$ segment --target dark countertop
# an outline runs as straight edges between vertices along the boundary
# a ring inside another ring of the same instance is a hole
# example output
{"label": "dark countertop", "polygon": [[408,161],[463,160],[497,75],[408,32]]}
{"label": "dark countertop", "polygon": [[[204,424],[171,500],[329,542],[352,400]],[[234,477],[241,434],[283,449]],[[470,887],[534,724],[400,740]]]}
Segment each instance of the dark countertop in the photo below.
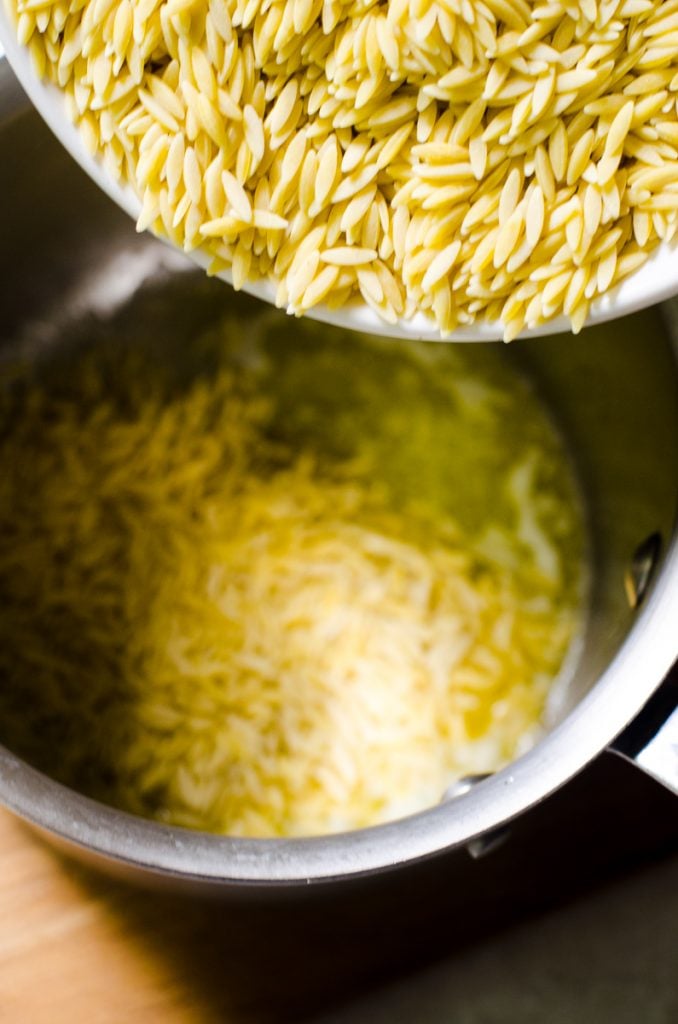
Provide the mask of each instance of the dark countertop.
{"label": "dark countertop", "polygon": [[390,982],[332,1012],[313,1016],[314,1024],[488,1024],[675,1024],[678,1020],[678,855],[619,879],[569,904],[514,927],[402,979]]}

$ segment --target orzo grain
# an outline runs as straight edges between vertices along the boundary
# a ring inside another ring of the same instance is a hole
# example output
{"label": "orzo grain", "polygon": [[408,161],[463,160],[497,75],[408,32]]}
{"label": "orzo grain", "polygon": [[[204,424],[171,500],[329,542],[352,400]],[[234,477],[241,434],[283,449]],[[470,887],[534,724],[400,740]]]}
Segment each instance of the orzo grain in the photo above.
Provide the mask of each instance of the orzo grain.
{"label": "orzo grain", "polygon": [[[210,273],[231,269],[235,286],[264,277],[278,281],[277,301],[295,315],[322,301],[366,301],[389,322],[422,311],[433,317],[444,335],[479,318],[502,320],[506,339],[565,312],[578,330],[593,299],[639,267],[660,241],[673,238],[678,219],[678,1],[670,0],[417,0],[9,0],[4,0],[38,71],[64,90],[87,147],[101,155],[107,168],[133,185],[143,203],[139,222],[190,251],[198,246],[211,258]],[[369,259],[345,257],[341,276],[319,265],[317,277],[300,290],[290,268],[295,247],[321,228],[326,249],[374,250]],[[440,274],[427,272],[431,263],[458,243],[454,259]],[[379,290],[361,274],[367,267],[390,284]]]}

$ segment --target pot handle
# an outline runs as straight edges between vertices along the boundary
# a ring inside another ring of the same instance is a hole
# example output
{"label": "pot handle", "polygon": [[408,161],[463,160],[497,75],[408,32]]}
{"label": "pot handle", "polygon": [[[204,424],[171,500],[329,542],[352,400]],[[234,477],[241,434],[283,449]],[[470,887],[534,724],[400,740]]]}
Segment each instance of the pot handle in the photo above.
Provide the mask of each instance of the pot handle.
{"label": "pot handle", "polygon": [[656,780],[678,795],[678,662],[663,683],[632,722],[613,742],[608,749],[612,752],[632,762]]}

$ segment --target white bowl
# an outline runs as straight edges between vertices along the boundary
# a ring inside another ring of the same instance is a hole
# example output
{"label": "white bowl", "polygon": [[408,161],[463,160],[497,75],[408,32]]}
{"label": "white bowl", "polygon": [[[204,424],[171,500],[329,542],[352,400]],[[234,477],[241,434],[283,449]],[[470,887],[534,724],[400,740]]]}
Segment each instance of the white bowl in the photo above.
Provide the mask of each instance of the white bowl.
{"label": "white bowl", "polygon": [[[86,150],[78,131],[68,117],[63,96],[56,86],[40,80],[34,71],[28,50],[18,44],[14,30],[0,1],[0,58],[4,48],[11,67],[29,98],[54,134],[88,175],[124,210],[136,221],[140,211],[140,201],[130,186],[121,184],[111,176],[100,161]],[[586,326],[618,318],[667,299],[678,293],[678,237],[670,243],[660,245],[641,268],[616,287],[592,303]],[[431,319],[422,313],[393,325],[386,323],[366,304],[334,310],[319,304],[306,314],[311,318],[337,326],[379,335],[434,341],[441,341],[440,332]],[[442,341],[471,342],[501,340],[504,328],[497,322],[480,321],[455,331]],[[523,330],[522,336],[548,335],[570,331],[569,320],[562,316],[537,327]],[[275,287],[269,280],[246,283],[243,290],[270,304],[275,304]],[[206,267],[209,259],[197,250],[188,255],[200,266]],[[226,271],[217,275],[231,284],[231,275]]]}

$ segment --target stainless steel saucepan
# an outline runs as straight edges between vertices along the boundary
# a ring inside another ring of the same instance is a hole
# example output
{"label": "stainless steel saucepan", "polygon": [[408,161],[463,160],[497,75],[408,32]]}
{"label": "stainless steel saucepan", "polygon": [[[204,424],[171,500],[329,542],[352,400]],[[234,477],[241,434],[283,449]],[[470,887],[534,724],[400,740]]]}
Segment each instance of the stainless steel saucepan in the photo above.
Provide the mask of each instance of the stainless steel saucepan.
{"label": "stainless steel saucepan", "polygon": [[[666,679],[678,654],[678,346],[678,309],[664,306],[574,337],[531,339],[497,350],[498,357],[519,360],[533,376],[568,437],[588,499],[593,541],[593,594],[582,654],[575,678],[545,737],[529,752],[496,776],[459,788],[458,795],[431,810],[387,825],[332,837],[302,840],[241,840],[162,826],[104,807],[52,781],[0,747],[0,801],[71,850],[122,869],[235,888],[343,879],[396,867],[455,848],[467,848],[476,855],[488,849],[503,827],[564,785],[607,748],[621,751],[678,793],[678,680]],[[149,293],[158,332],[187,330],[163,311],[163,288],[170,294],[178,275],[195,274],[197,296],[210,287],[181,257],[150,237],[136,235],[130,221],[93,185],[42,125],[0,60],[0,354],[20,345],[27,355],[59,342],[73,321],[91,315],[102,318]],[[229,303],[229,293],[222,288],[220,302]]]}

